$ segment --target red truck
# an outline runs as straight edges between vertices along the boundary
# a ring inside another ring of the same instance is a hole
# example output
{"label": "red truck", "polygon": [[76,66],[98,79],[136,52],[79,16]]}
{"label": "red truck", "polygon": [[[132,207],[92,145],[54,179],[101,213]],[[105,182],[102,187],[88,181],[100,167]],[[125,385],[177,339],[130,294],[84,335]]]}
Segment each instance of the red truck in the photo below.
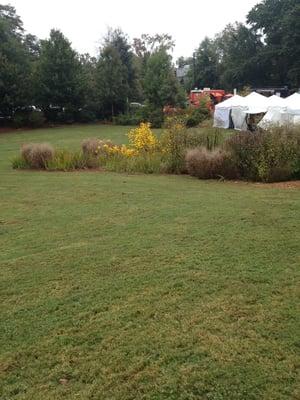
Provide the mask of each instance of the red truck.
{"label": "red truck", "polygon": [[214,110],[214,106],[222,101],[227,99],[228,98],[232,97],[232,94],[226,94],[225,90],[218,89],[214,89],[212,90],[208,88],[204,88],[203,90],[197,89],[191,90],[189,96],[189,101],[190,105],[195,107],[199,107],[202,101],[206,101],[207,105],[208,108],[212,111]]}

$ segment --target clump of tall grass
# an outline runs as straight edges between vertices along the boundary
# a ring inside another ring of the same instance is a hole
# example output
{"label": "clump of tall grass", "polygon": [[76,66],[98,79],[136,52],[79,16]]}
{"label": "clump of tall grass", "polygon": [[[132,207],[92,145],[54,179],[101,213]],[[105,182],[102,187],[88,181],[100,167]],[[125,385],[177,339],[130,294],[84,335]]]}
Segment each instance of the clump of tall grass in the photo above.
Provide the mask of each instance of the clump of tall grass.
{"label": "clump of tall grass", "polygon": [[133,157],[128,157],[121,155],[117,155],[107,158],[102,159],[102,164],[106,170],[115,172],[136,173],[153,174],[157,174],[166,172],[165,166],[162,160],[162,155],[159,153],[143,153],[137,155]]}
{"label": "clump of tall grass", "polygon": [[100,164],[95,162],[97,161],[82,153],[82,151],[77,151],[73,152],[68,150],[57,150],[53,158],[47,165],[48,170],[66,171],[70,171],[80,169],[93,168],[97,168]]}
{"label": "clump of tall grass", "polygon": [[201,179],[210,179],[225,178],[232,179],[237,177],[238,173],[232,161],[230,153],[227,152],[221,149],[216,149],[211,151],[204,147],[193,149],[187,151],[185,159],[187,172],[192,176],[197,177]]}
{"label": "clump of tall grass", "polygon": [[21,159],[23,159],[25,164],[31,168],[42,169],[47,169],[47,163],[52,162],[55,152],[53,146],[47,143],[30,143],[22,145],[21,150]]}
{"label": "clump of tall grass", "polygon": [[95,156],[99,156],[106,152],[105,148],[109,147],[113,147],[114,145],[111,140],[104,140],[96,138],[88,138],[83,141],[81,145],[82,151],[84,155],[93,157]]}

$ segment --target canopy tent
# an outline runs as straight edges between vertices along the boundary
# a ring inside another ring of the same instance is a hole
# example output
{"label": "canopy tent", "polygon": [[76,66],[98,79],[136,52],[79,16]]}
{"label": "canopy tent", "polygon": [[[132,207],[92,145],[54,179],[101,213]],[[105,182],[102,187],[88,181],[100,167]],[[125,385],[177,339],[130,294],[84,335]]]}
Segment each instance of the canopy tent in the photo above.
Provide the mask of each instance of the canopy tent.
{"label": "canopy tent", "polygon": [[222,128],[227,129],[230,127],[230,117],[231,111],[234,107],[238,107],[242,105],[244,103],[245,99],[238,95],[236,95],[216,105],[214,115],[214,127]]}
{"label": "canopy tent", "polygon": [[233,125],[236,130],[247,130],[247,126],[246,119],[247,114],[254,114],[265,113],[268,108],[268,100],[266,97],[255,92],[253,92],[245,97],[243,97],[236,95],[229,99],[223,102],[218,104],[215,109],[214,120],[214,127],[216,127],[228,129],[230,125],[230,116],[232,119]]}
{"label": "canopy tent", "polygon": [[233,121],[234,129],[239,130],[247,130],[248,126],[247,125],[247,114],[258,114],[267,111],[267,98],[255,92],[251,92],[248,96],[244,97],[240,105],[236,107],[232,110],[231,116]]}
{"label": "canopy tent", "polygon": [[299,104],[300,98],[300,94],[298,93],[294,93],[294,94],[290,96],[285,99],[285,102],[288,107],[291,106],[296,106],[294,105]]}
{"label": "canopy tent", "polygon": [[287,109],[287,113],[293,115],[300,115],[300,94],[298,93],[294,93],[293,95],[288,97],[286,100]]}
{"label": "canopy tent", "polygon": [[282,126],[286,124],[300,124],[300,94],[296,93],[285,99],[275,95],[268,98],[255,92],[251,92],[248,96],[244,97],[237,95],[217,105],[215,109],[214,120],[214,127],[229,129],[231,120],[232,120],[235,130],[247,130],[247,115],[265,114],[263,118],[258,124],[259,127],[265,129],[273,125],[277,125]]}
{"label": "canopy tent", "polygon": [[247,114],[258,114],[267,112],[269,104],[268,98],[256,92],[251,93],[245,97],[245,102],[248,108],[247,110]]}
{"label": "canopy tent", "polygon": [[268,98],[268,110],[263,119],[259,122],[258,127],[265,129],[275,125],[280,126],[284,125],[286,122],[286,115],[287,111],[286,100],[278,96],[274,95]]}
{"label": "canopy tent", "polygon": [[287,98],[287,120],[289,124],[298,125],[300,125],[300,94],[298,93],[294,93],[293,95]]}
{"label": "canopy tent", "polygon": [[272,108],[273,107],[278,107],[285,108],[287,104],[286,103],[286,99],[283,98],[276,95],[272,95],[272,96],[268,98],[268,109]]}

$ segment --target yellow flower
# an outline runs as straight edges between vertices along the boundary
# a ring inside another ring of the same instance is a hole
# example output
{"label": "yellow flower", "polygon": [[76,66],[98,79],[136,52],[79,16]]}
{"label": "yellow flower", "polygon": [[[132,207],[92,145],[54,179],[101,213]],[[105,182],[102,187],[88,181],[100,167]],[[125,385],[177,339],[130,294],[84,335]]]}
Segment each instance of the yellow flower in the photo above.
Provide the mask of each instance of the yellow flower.
{"label": "yellow flower", "polygon": [[130,130],[128,134],[129,140],[132,146],[138,151],[154,151],[157,146],[157,139],[151,130],[151,126],[150,123],[141,123],[139,127],[135,129]]}

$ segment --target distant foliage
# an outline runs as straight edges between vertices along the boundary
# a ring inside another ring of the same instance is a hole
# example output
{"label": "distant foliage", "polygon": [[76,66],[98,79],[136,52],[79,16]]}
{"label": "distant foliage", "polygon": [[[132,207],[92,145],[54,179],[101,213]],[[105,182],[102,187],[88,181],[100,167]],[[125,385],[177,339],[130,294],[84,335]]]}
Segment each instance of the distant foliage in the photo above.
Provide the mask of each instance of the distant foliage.
{"label": "distant foliage", "polygon": [[201,103],[199,107],[195,108],[188,108],[185,112],[185,122],[187,127],[189,128],[197,126],[205,120],[211,117],[210,112],[205,103]]}
{"label": "distant foliage", "polygon": [[32,128],[39,128],[43,126],[45,124],[46,120],[43,112],[42,111],[34,110],[20,110],[15,113],[12,121],[15,128],[29,127]]}

